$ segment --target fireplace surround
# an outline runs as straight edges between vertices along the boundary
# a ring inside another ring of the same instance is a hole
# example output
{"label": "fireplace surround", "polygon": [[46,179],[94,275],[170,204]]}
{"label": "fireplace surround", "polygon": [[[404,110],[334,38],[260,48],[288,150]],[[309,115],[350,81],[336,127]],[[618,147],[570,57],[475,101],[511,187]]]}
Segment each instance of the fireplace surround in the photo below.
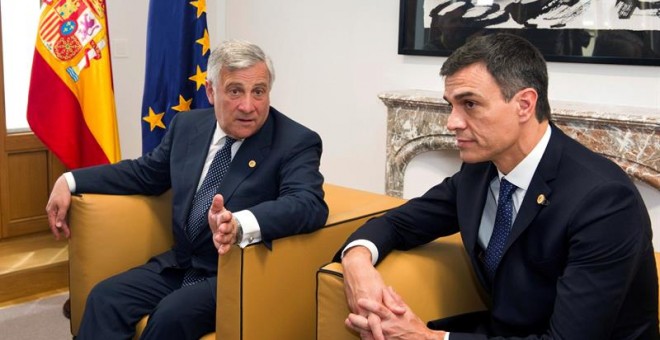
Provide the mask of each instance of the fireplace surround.
{"label": "fireplace surround", "polygon": [[[660,192],[660,111],[655,109],[557,101],[551,101],[553,122],[567,134],[596,152],[614,161],[632,178],[646,183]],[[443,100],[441,92],[418,90],[406,90],[385,92],[378,95],[387,108],[386,177],[386,194],[402,198],[403,192],[404,174],[408,164],[415,156],[424,152],[440,150],[456,150],[453,134],[445,127],[450,110],[449,105]]]}

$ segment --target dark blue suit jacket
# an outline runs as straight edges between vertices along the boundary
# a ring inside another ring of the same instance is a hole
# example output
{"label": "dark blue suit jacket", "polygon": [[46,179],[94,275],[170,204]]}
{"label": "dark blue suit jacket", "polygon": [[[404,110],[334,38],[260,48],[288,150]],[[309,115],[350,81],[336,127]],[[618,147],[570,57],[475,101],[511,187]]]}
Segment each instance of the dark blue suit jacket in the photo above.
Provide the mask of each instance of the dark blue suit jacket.
{"label": "dark blue suit jacket", "polygon": [[[504,254],[492,283],[484,275],[480,258],[482,250],[477,241],[478,230],[490,182],[497,173],[493,163],[464,164],[459,172],[431,189],[421,197],[412,200],[381,218],[372,220],[353,234],[349,240],[368,239],[375,243],[382,257],[393,249],[410,249],[440,237],[460,232],[477,277],[491,298],[489,313],[483,313],[473,328],[483,330],[482,334],[452,332],[451,339],[481,339],[491,336],[555,339],[658,339],[658,286],[652,242],[651,225],[647,210],[635,186],[621,169],[612,162],[592,152],[553,127],[551,139],[530,184],[513,225]],[[541,194],[548,198],[546,204],[539,204],[536,199]],[[431,323],[430,327],[437,325],[449,326],[445,323]]]}
{"label": "dark blue suit jacket", "polygon": [[[322,227],[327,220],[328,208],[324,201],[323,178],[319,171],[322,143],[318,134],[295,122],[271,107],[269,115],[262,128],[254,135],[245,140],[232,160],[230,167],[218,190],[224,196],[226,209],[234,212],[249,209],[259,221],[263,242],[270,247],[272,240],[299,233],[309,233]],[[125,160],[115,164],[87,168],[73,171],[77,193],[134,194],[159,195],[171,189],[173,194],[172,227],[175,243],[172,250],[154,258],[146,266],[158,271],[168,267],[193,267],[203,269],[212,275],[217,272],[218,254],[211,239],[211,232],[208,224],[192,244],[185,235],[185,224],[202,170],[216,125],[213,108],[180,113],[176,115],[160,145],[147,155],[134,160]],[[255,167],[248,166],[253,160]]]}

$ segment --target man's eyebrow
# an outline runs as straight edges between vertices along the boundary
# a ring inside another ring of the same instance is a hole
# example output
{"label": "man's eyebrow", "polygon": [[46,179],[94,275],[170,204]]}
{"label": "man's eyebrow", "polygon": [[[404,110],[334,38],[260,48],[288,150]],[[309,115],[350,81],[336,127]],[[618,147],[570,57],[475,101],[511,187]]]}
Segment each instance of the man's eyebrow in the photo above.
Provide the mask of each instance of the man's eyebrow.
{"label": "man's eyebrow", "polygon": [[226,82],[225,87],[230,87],[237,86],[242,88],[243,86],[243,84],[239,82],[229,82],[231,83],[227,83]]}
{"label": "man's eyebrow", "polygon": [[[477,96],[477,94],[471,91],[466,91],[454,95],[452,98],[455,100],[460,100],[464,98],[469,97]],[[447,96],[443,96],[443,100],[444,99],[448,102],[449,102],[449,98]]]}

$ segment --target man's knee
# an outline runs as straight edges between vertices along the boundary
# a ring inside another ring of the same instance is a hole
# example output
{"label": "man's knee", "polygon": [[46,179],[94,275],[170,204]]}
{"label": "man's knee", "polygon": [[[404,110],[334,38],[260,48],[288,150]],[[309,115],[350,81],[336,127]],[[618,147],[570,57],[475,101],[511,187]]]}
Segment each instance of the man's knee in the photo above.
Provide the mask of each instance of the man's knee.
{"label": "man's knee", "polygon": [[147,328],[152,329],[158,329],[159,331],[168,330],[173,333],[182,332],[187,335],[191,332],[202,332],[201,335],[205,334],[215,329],[215,305],[214,301],[205,301],[213,299],[209,296],[202,299],[198,296],[195,299],[189,296],[186,300],[185,295],[176,293],[163,298],[152,312],[149,318]]}
{"label": "man's knee", "polygon": [[160,328],[160,325],[174,325],[180,323],[185,323],[188,315],[188,309],[190,309],[190,306],[181,306],[183,305],[176,306],[172,304],[163,303],[163,301],[160,302],[152,312],[149,318],[148,323],[152,325]]}
{"label": "man's knee", "polygon": [[141,339],[190,339],[199,338],[199,333],[201,328],[205,328],[204,323],[200,323],[201,320],[196,319],[191,312],[195,308],[189,305],[183,305],[176,306],[172,304],[161,303],[154,309],[149,317],[146,327],[142,335]]}
{"label": "man's knee", "polygon": [[88,296],[88,301],[98,300],[101,299],[107,303],[111,303],[114,301],[113,297],[115,297],[120,290],[114,281],[110,279],[106,279],[98,283],[93,287]]}
{"label": "man's knee", "polygon": [[87,298],[87,308],[90,308],[92,304],[96,304],[99,301],[103,301],[108,302],[113,300],[107,298],[109,291],[110,293],[109,287],[101,282],[95,285],[90,292]]}

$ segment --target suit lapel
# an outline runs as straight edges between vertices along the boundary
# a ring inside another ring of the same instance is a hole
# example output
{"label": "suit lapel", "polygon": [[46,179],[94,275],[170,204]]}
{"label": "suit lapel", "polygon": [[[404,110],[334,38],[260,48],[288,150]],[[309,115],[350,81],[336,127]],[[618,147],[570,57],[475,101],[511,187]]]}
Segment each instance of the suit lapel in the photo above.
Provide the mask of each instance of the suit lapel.
{"label": "suit lapel", "polygon": [[[187,145],[186,155],[187,155],[184,167],[192,170],[186,173],[195,174],[179,180],[185,183],[180,187],[188,188],[186,194],[186,199],[185,216],[182,216],[183,220],[181,225],[185,225],[188,214],[192,203],[193,197],[196,192],[197,186],[200,180],[201,174],[207,155],[211,140],[217,124],[212,108],[209,108],[211,114],[206,115],[194,124],[192,131],[183,133],[190,133],[190,138]],[[206,152],[199,152],[203,150]]]}
{"label": "suit lapel", "polygon": [[[460,185],[461,190],[458,192],[457,201],[457,211],[459,218],[459,226],[464,245],[474,268],[481,268],[481,259],[482,250],[477,241],[482,215],[489,189],[490,182],[497,174],[496,168],[491,162],[472,165],[466,163],[462,170],[463,174]],[[483,286],[488,288],[487,280],[481,270],[474,270]]]}
{"label": "suit lapel", "polygon": [[229,169],[221,183],[219,189],[225,200],[225,204],[229,203],[233,195],[239,184],[254,172],[260,165],[263,159],[269,154],[274,132],[274,114],[271,108],[268,118],[260,130],[254,135],[245,140],[232,160]]}
{"label": "suit lapel", "polygon": [[490,163],[484,163],[485,169],[482,167],[473,168],[473,174],[467,174],[462,181],[462,189],[458,198],[457,203],[461,233],[468,252],[475,259],[478,248],[477,243],[478,232],[489,188],[490,181],[496,176],[497,172],[496,167]]}
{"label": "suit lapel", "polygon": [[[552,189],[549,184],[556,176],[563,149],[563,145],[562,138],[567,137],[557,128],[551,124],[552,132],[550,140],[535,172],[531,181],[511,230],[504,252],[508,249],[527,228],[540,211],[552,200]],[[539,197],[543,195],[544,200]]]}

